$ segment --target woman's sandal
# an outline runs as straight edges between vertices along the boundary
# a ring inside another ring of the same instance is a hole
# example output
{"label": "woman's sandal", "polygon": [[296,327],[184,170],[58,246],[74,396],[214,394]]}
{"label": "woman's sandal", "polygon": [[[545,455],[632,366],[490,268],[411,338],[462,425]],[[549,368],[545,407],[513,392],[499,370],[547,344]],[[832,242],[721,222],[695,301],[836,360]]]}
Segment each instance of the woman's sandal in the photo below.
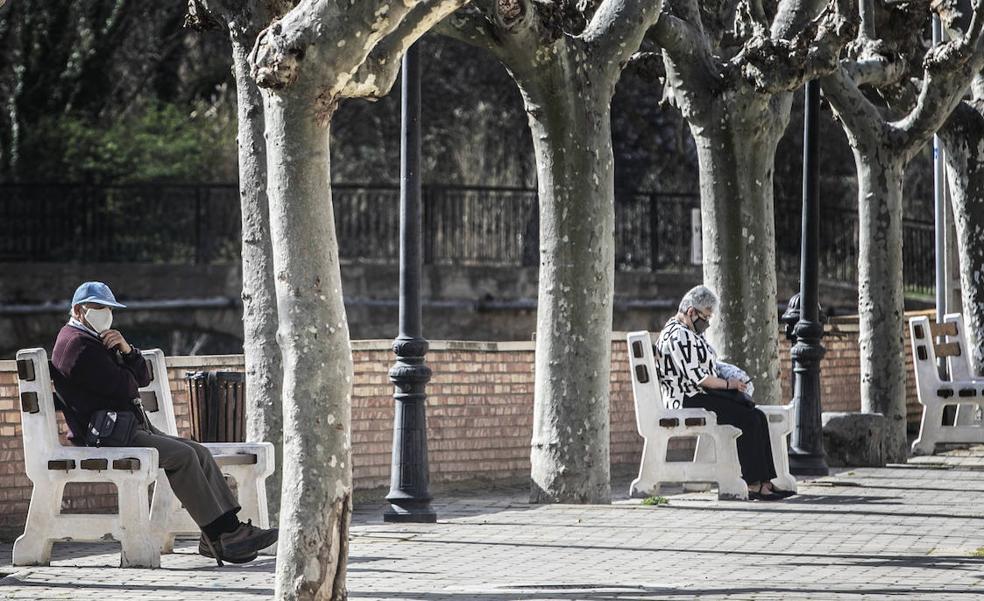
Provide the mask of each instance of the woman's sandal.
{"label": "woman's sandal", "polygon": [[768,492],[762,492],[763,484],[758,485],[758,491],[749,490],[749,500],[766,501],[776,501],[784,499],[784,497],[776,493],[774,489]]}

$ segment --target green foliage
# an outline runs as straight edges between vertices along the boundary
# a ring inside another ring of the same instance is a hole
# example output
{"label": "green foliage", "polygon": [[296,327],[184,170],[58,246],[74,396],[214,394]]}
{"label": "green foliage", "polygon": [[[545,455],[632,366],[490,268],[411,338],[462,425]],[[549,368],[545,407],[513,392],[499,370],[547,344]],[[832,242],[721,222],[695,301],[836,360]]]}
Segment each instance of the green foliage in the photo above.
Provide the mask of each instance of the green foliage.
{"label": "green foliage", "polygon": [[651,506],[668,505],[669,503],[668,498],[661,496],[650,496],[642,500],[642,505]]}
{"label": "green foliage", "polygon": [[109,123],[98,123],[73,115],[46,116],[25,139],[23,153],[26,158],[21,179],[39,181],[55,179],[62,181],[84,181],[96,183],[131,183],[155,181],[234,181],[236,177],[236,127],[234,115],[203,103],[185,108],[170,104],[151,106]]}
{"label": "green foliage", "polygon": [[984,558],[984,547],[980,547],[971,553],[971,557]]}

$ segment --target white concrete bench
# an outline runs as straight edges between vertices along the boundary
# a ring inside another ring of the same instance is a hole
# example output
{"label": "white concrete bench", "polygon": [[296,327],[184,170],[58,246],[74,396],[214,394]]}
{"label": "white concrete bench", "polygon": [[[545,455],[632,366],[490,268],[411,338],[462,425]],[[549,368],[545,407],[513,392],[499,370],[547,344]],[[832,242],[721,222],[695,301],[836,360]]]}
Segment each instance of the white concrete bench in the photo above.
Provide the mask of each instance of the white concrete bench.
{"label": "white concrete bench", "polygon": [[[740,429],[730,425],[718,424],[715,413],[700,409],[668,409],[663,402],[657,380],[650,333],[646,331],[630,332],[627,337],[637,428],[645,441],[639,474],[630,487],[630,496],[644,496],[658,493],[662,484],[717,484],[719,498],[747,500],[748,496],[747,484],[740,478],[740,465],[738,461],[736,441],[741,434]],[[671,439],[696,439],[697,446],[693,461],[668,461],[667,455]]]}
{"label": "white concrete bench", "polygon": [[[148,488],[158,476],[158,452],[153,448],[105,447],[64,447],[59,440],[48,357],[44,349],[20,350],[16,355],[21,407],[21,422],[26,472],[34,485],[24,533],[14,543],[12,561],[14,565],[46,565],[50,563],[52,544],[59,541],[101,542],[111,539],[121,543],[121,567],[160,567],[160,546],[150,524]],[[69,482],[98,483],[107,482],[116,485],[119,505],[118,514],[63,514],[61,510],[64,488]]]}
{"label": "white concrete bench", "polygon": [[[912,317],[909,323],[918,396],[923,409],[919,435],[912,445],[912,452],[916,455],[929,455],[934,454],[936,445],[942,443],[984,443],[984,427],[975,419],[978,410],[984,406],[984,378],[973,374],[967,356],[962,318],[961,314],[947,314],[942,325],[931,321],[927,316]],[[950,424],[942,423],[946,406],[957,406],[956,423]],[[938,366],[938,360],[946,358],[950,379],[941,378]]]}
{"label": "white concrete bench", "polygon": [[[236,483],[238,501],[242,508],[238,517],[244,521],[250,519],[260,528],[270,528],[265,481],[275,470],[275,457],[272,443],[258,442],[254,443],[202,443],[211,453],[224,474]],[[162,552],[172,553],[175,538],[180,536],[199,537],[200,529],[180,504],[174,494],[162,469],[155,488],[151,509],[151,521],[160,539]],[[141,401],[152,424],[159,430],[171,435],[178,435],[172,398],[167,374],[164,353],[158,349],[143,351],[152,379],[148,386],[140,389]],[[272,553],[275,547],[270,547],[264,553]]]}
{"label": "white concrete bench", "polygon": [[[730,498],[730,489],[723,488],[718,470],[730,470],[728,477],[736,477],[742,484],[742,495],[736,498],[747,498],[747,488],[741,480],[735,441],[729,441],[721,429],[729,428],[741,433],[739,429],[729,425],[717,424],[716,414],[700,409],[668,409],[661,397],[649,331],[629,332],[627,339],[638,430],[645,440],[644,454],[639,477],[633,483],[629,494],[640,494],[655,487],[649,483],[676,482],[683,483],[691,490],[708,489],[709,483],[718,482],[719,498]],[[792,430],[793,409],[791,404],[783,406],[758,405],[769,421],[770,446],[777,475],[772,481],[779,489],[797,491],[797,484],[789,469],[788,450],[788,437]],[[666,452],[671,438],[696,438],[696,449],[692,462],[666,461]],[[718,460],[718,449],[725,449]],[[655,446],[649,450],[651,436]],[[715,477],[704,477],[711,472]]]}

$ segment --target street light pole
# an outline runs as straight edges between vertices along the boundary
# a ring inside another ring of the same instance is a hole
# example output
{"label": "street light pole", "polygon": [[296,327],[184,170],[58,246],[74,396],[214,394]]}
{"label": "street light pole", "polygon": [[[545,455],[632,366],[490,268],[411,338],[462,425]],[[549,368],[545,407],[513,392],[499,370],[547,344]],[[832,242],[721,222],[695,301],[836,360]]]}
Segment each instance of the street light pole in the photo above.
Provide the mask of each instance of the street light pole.
{"label": "street light pole", "polygon": [[[829,469],[825,462],[822,436],[820,366],[825,350],[821,343],[824,332],[819,305],[819,227],[820,215],[819,182],[819,134],[820,86],[818,80],[807,82],[805,90],[803,196],[801,254],[801,266],[798,320],[792,330],[796,342],[791,351],[794,375],[793,403],[795,410],[795,424],[792,434],[789,455],[791,473],[798,475],[828,475]],[[793,297],[787,314],[792,312],[797,298]]]}
{"label": "street light pole", "polygon": [[386,498],[390,505],[383,517],[385,522],[436,522],[436,514],[430,505],[426,418],[426,385],[431,377],[431,370],[424,362],[429,343],[422,337],[420,293],[421,268],[420,75],[418,44],[413,44],[404,55],[402,66],[402,106],[401,149],[399,334],[392,345],[397,361],[389,371],[389,378],[394,384],[395,409],[390,491]]}

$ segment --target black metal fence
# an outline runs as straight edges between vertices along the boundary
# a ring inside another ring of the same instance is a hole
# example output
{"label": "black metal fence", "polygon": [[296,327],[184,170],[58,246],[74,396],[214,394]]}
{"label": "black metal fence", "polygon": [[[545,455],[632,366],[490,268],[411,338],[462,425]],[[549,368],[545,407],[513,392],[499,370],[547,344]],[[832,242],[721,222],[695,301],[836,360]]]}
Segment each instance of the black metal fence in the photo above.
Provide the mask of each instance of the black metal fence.
{"label": "black metal fence", "polygon": [[[99,186],[54,184],[0,184],[0,261],[214,263],[238,261],[240,222],[238,191],[234,185],[161,185]],[[538,218],[535,189],[425,186],[423,192],[423,246],[425,263],[441,265],[533,266],[537,264]],[[625,191],[616,193],[616,267],[621,270],[664,271],[691,271],[692,210],[699,207],[697,195]],[[386,263],[399,260],[399,189],[394,186],[334,185],[333,200],[340,254],[346,260]],[[821,279],[852,284],[857,282],[858,222],[853,208],[823,206],[821,225]],[[932,294],[934,283],[934,231],[932,222],[907,220],[904,227],[905,280],[908,291]],[[800,216],[798,203],[790,203],[791,210],[776,206],[777,266],[782,273],[799,273]]]}

